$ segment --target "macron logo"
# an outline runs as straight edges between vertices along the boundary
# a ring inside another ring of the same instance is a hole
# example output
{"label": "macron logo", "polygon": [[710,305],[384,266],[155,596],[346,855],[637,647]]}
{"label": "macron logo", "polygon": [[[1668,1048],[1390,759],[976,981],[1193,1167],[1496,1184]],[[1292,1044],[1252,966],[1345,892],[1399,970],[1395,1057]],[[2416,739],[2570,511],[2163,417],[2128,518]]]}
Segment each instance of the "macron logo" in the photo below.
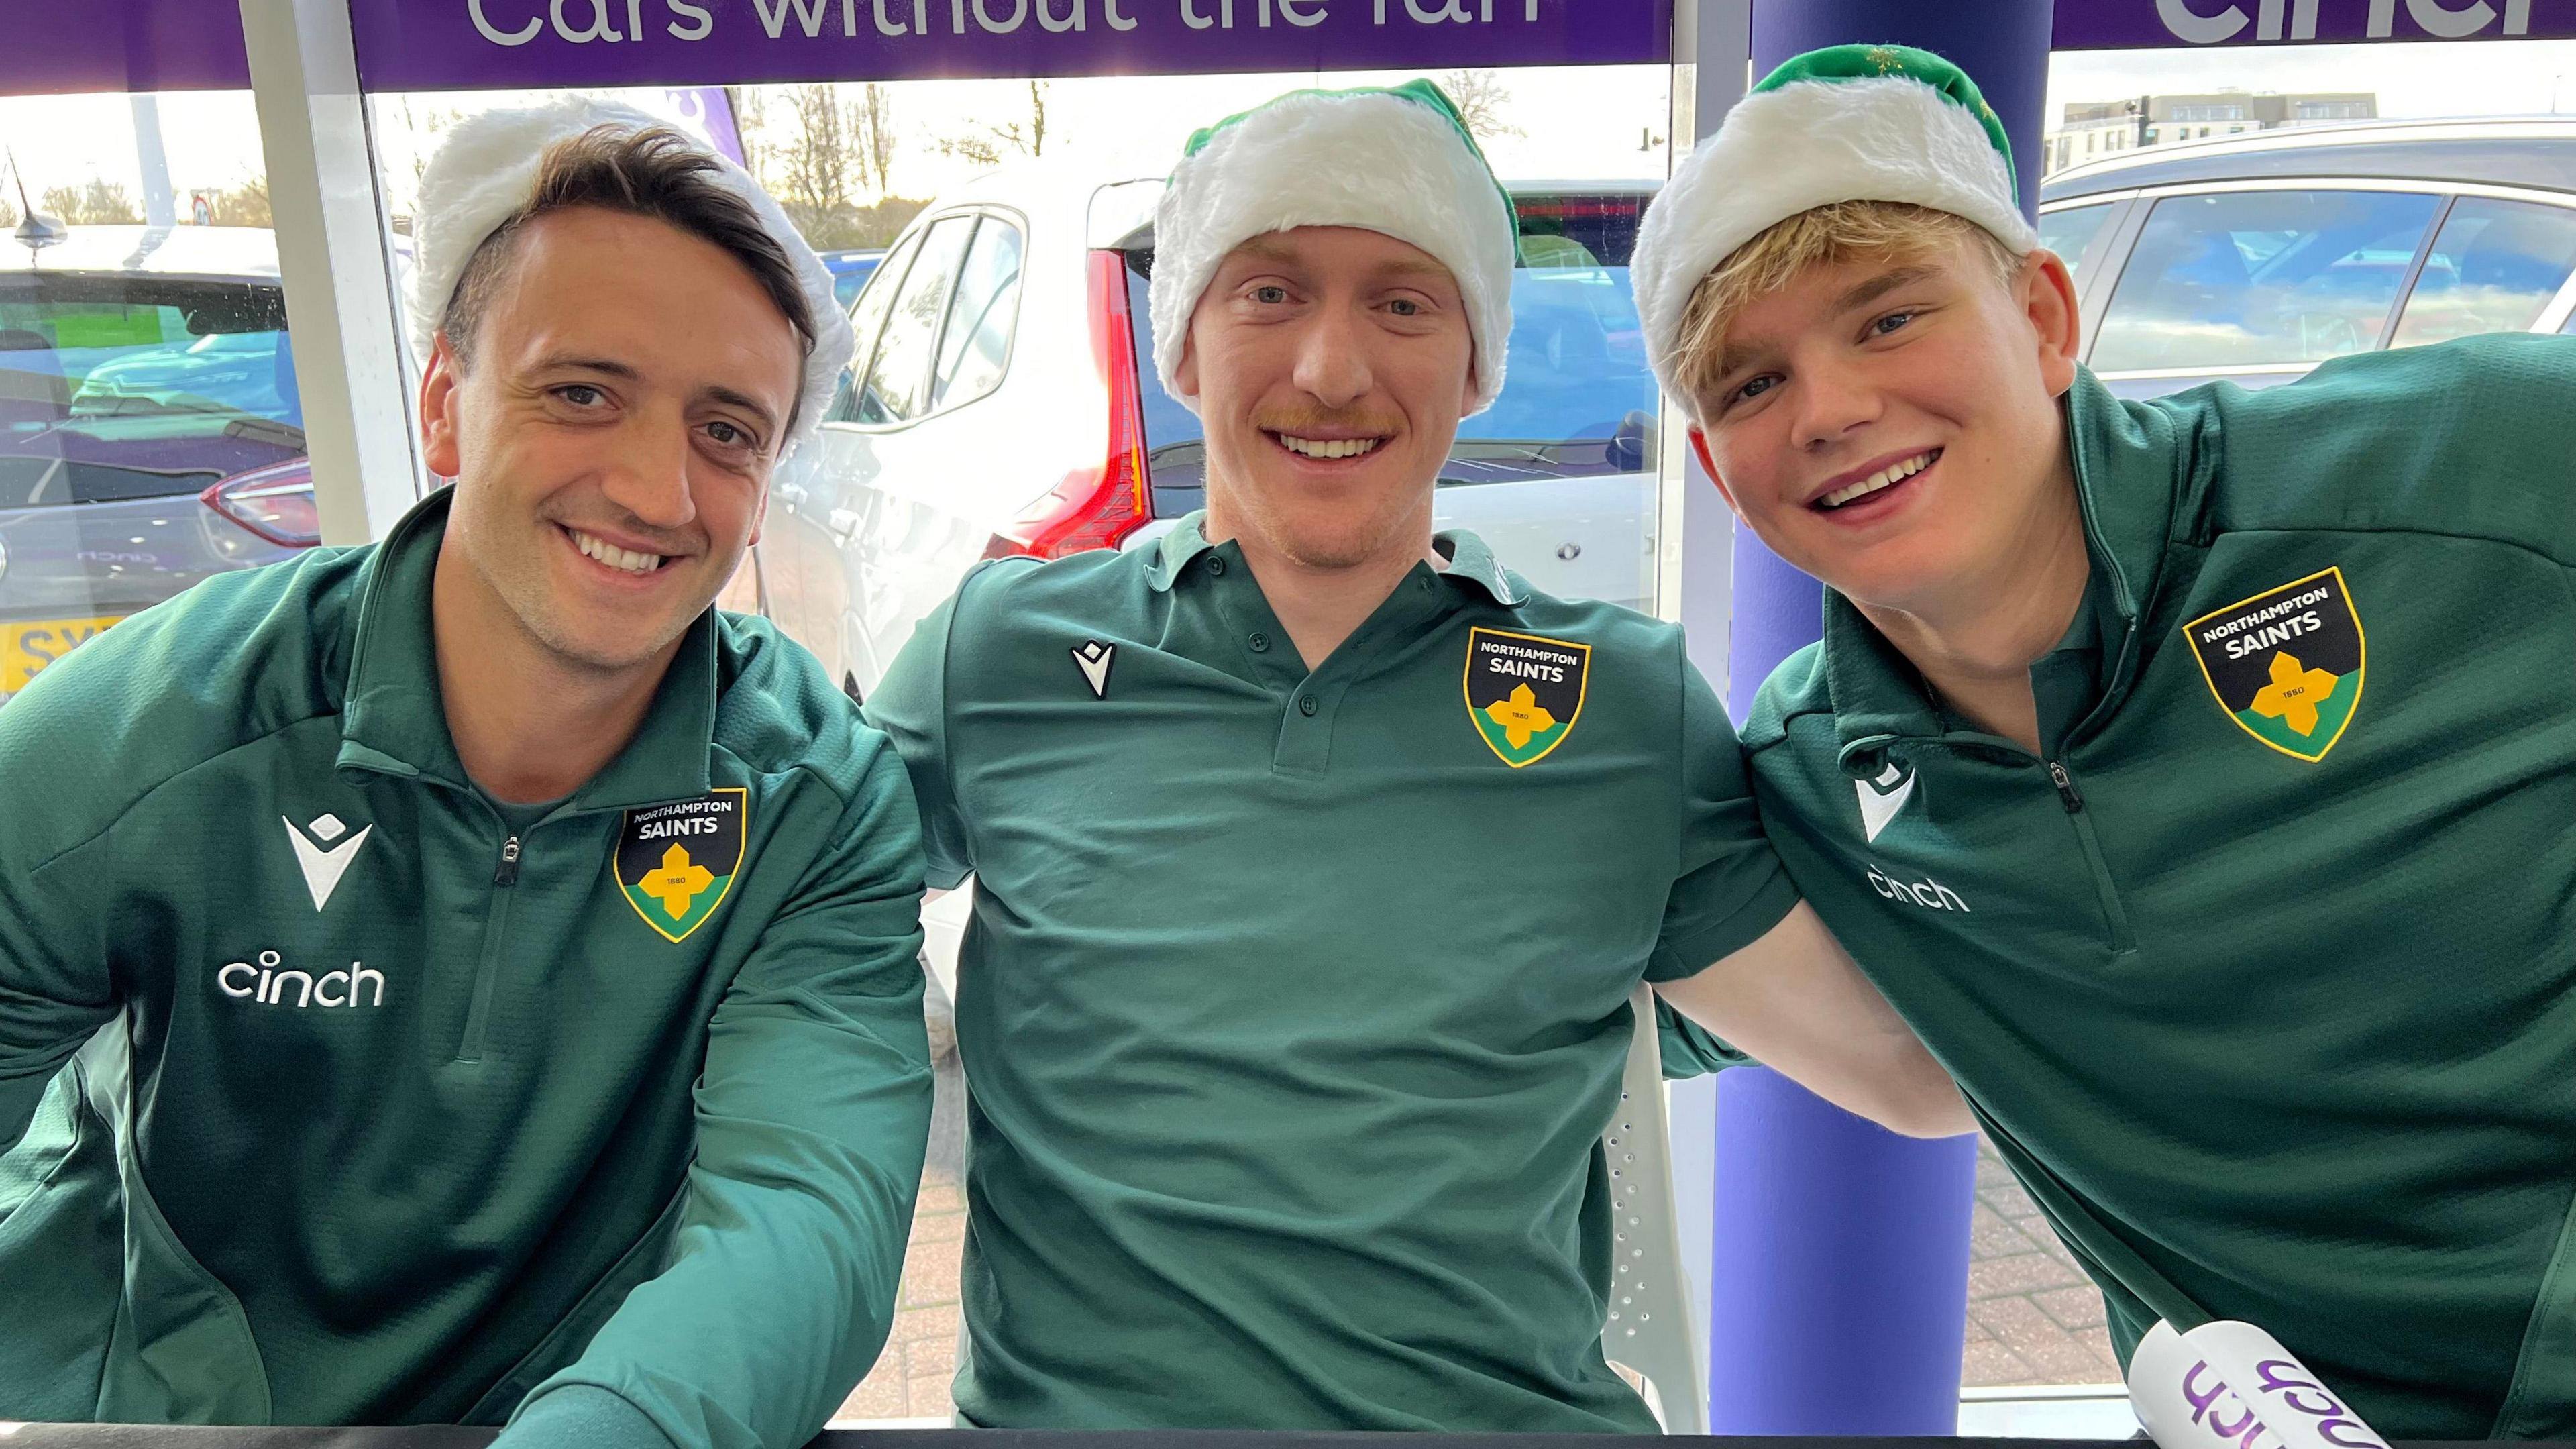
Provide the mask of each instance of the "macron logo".
{"label": "macron logo", "polygon": [[1917,777],[1913,772],[1890,763],[1877,779],[1853,781],[1867,842],[1873,843],[1914,794]]}
{"label": "macron logo", "polygon": [[325,907],[372,830],[372,824],[349,836],[348,827],[334,815],[325,812],[301,831],[288,819],[282,818],[317,913]]}

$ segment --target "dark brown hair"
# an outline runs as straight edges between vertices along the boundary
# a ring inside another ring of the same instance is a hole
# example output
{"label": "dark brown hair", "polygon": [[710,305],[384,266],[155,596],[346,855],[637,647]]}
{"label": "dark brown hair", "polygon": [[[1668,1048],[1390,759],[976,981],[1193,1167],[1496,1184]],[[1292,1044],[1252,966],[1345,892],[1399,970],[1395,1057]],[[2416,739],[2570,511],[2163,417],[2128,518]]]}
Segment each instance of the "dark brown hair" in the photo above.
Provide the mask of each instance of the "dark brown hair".
{"label": "dark brown hair", "polygon": [[591,207],[656,219],[715,245],[742,262],[794,328],[809,355],[815,342],[815,320],[790,258],[748,201],[722,184],[720,163],[673,129],[606,124],[550,145],[542,157],[531,199],[483,240],[465,265],[438,325],[462,365],[468,365],[481,319],[515,255],[517,237],[529,221],[548,212],[577,207]]}

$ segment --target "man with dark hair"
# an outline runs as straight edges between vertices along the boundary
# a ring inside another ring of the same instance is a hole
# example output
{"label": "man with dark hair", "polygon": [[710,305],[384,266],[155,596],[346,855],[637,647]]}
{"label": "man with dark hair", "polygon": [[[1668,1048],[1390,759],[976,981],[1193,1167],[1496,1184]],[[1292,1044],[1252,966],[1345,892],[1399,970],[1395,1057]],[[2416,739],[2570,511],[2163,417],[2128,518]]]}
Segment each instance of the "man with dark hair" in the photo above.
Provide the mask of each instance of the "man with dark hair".
{"label": "man with dark hair", "polygon": [[574,101],[460,125],[423,176],[415,328],[425,462],[453,479],[374,544],[215,579],[112,630],[0,711],[0,1148],[0,1356],[0,1418],[256,1423],[512,1422],[503,1439],[622,1447],[794,1445],[818,1429],[885,1339],[928,1128],[929,1076],[920,1007],[918,819],[902,766],[808,657],[765,626],[709,607],[758,530],[769,471],[816,418],[851,349],[825,270],[747,175],[637,113]]}

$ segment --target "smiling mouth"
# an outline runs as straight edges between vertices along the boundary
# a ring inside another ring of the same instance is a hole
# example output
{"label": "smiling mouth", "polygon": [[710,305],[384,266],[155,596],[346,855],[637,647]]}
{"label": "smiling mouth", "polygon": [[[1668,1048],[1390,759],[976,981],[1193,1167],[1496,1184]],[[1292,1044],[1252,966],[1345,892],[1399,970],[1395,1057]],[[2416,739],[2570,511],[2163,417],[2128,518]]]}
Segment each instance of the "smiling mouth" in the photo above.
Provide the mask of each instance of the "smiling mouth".
{"label": "smiling mouth", "polygon": [[1818,499],[1813,506],[1824,511],[1836,510],[1905,481],[1938,461],[1944,450],[1934,448],[1891,465],[1867,478],[1831,492]]}
{"label": "smiling mouth", "polygon": [[668,556],[637,553],[614,545],[578,529],[559,525],[580,553],[605,566],[632,575],[646,575],[665,567],[670,560]]}
{"label": "smiling mouth", "polygon": [[1305,458],[1322,461],[1342,460],[1364,456],[1374,451],[1386,440],[1382,438],[1308,439],[1285,433],[1273,432],[1268,435],[1286,450]]}

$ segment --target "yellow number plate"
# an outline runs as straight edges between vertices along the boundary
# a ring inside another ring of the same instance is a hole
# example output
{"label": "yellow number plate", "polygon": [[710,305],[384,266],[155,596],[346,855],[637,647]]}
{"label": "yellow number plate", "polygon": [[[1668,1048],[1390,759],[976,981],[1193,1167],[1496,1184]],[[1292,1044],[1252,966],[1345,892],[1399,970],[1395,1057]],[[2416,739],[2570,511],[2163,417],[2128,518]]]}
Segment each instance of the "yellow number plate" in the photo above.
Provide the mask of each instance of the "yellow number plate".
{"label": "yellow number plate", "polygon": [[125,616],[110,616],[79,619],[0,622],[0,697],[23,689],[37,673]]}

